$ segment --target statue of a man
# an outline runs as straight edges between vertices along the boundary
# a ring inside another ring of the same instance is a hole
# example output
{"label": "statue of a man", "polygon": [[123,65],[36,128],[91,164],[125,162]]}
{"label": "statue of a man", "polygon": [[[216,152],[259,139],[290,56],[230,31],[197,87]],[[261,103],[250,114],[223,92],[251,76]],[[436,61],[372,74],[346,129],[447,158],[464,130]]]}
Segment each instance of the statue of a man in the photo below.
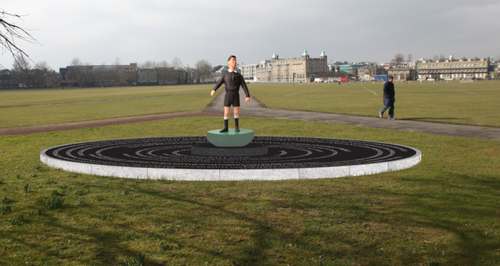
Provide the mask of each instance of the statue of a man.
{"label": "statue of a man", "polygon": [[239,120],[239,105],[240,107],[239,92],[240,86],[242,87],[246,95],[245,102],[250,102],[250,95],[246,84],[242,75],[236,72],[237,61],[235,56],[231,55],[228,59],[228,64],[229,70],[222,73],[222,77],[221,78],[212,90],[211,95],[213,96],[218,88],[224,83],[226,92],[224,100],[224,128],[220,132],[228,132],[228,122],[230,111],[231,104],[233,107],[233,111],[235,122],[235,131],[240,132],[238,118]]}

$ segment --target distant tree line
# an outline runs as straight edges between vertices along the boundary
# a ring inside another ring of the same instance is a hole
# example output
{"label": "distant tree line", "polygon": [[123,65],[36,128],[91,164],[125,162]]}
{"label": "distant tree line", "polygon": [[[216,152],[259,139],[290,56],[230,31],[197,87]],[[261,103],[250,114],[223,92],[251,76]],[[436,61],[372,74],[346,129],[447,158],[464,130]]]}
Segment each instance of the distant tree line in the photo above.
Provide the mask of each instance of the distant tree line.
{"label": "distant tree line", "polygon": [[175,57],[170,64],[164,60],[159,62],[148,60],[138,65],[134,63],[127,65],[121,65],[118,57],[113,65],[105,65],[97,66],[90,63],[84,63],[78,58],[74,58],[69,66],[65,68],[61,68],[61,86],[103,86],[126,85],[161,85],[174,84],[197,83],[203,83],[210,80],[212,76],[212,65],[206,60],[201,60],[196,63],[196,68],[184,67],[181,58]]}
{"label": "distant tree line", "polygon": [[117,57],[113,65],[108,65],[104,64],[98,65],[94,65],[88,62],[84,62],[78,58],[73,58],[68,66],[64,68],[60,68],[60,73],[56,72],[44,61],[36,63],[32,63],[26,56],[19,54],[15,56],[15,60],[11,69],[4,69],[0,71],[0,88],[43,88],[63,86],[76,86],[80,87],[99,86],[140,85],[159,85],[212,82],[212,65],[206,60],[200,60],[196,63],[195,68],[184,67],[181,58],[175,57],[171,63],[164,60],[159,62],[148,60],[139,65],[134,63],[127,65],[122,65]]}
{"label": "distant tree line", "polygon": [[21,54],[15,55],[15,60],[11,69],[4,69],[0,71],[0,88],[42,88],[57,87],[59,83],[59,74],[55,71],[44,61],[33,63],[25,56]]}

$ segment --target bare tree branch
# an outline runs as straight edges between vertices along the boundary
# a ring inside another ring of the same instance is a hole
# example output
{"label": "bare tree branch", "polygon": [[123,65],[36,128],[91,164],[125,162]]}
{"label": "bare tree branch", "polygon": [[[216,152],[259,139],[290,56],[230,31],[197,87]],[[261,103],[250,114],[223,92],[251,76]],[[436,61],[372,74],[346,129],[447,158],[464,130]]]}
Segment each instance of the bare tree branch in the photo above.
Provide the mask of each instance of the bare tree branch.
{"label": "bare tree branch", "polygon": [[160,85],[164,85],[169,83],[169,81],[171,78],[172,74],[171,74],[173,69],[171,68],[169,63],[167,61],[163,60],[157,64],[158,81],[160,82]]}
{"label": "bare tree branch", "polygon": [[[0,46],[3,52],[8,51],[13,57],[15,61],[15,65],[18,65],[20,70],[34,83],[36,84],[35,80],[28,73],[29,69],[22,67],[28,65],[25,57],[29,58],[28,54],[23,50],[16,44],[16,40],[21,40],[26,41],[32,43],[37,43],[39,44],[37,40],[32,37],[26,30],[14,24],[7,21],[6,19],[16,18],[22,20],[22,16],[16,14],[12,14],[1,10],[0,13]],[[29,59],[31,61],[34,63],[33,60]]]}
{"label": "bare tree branch", "polygon": [[151,84],[157,82],[157,72],[156,67],[157,69],[158,64],[156,61],[148,60],[141,64],[140,68],[141,68],[139,73],[140,75],[140,80],[145,83]]}
{"label": "bare tree branch", "polygon": [[197,61],[195,66],[196,68],[195,72],[200,83],[205,83],[205,80],[211,76],[212,65],[206,60],[202,59],[204,60]]}
{"label": "bare tree branch", "polygon": [[400,53],[397,53],[394,57],[391,62],[395,67],[399,67],[404,60],[404,56]]}
{"label": "bare tree branch", "polygon": [[10,23],[5,19],[16,18],[21,20],[23,16],[15,14],[8,13],[2,10],[0,13],[0,45],[3,51],[7,51],[11,53],[14,57],[19,54],[24,56],[29,57],[27,53],[23,50],[16,44],[16,40],[21,40],[29,42],[39,44],[39,42],[26,30],[12,23]]}
{"label": "bare tree branch", "polygon": [[13,54],[14,62],[13,67],[13,71],[19,73],[24,73],[28,79],[32,81],[34,85],[39,85],[28,72],[31,70],[31,66],[29,62],[29,61],[32,61],[31,58],[28,62],[27,56],[25,56],[21,53],[17,53],[19,54]]}
{"label": "bare tree branch", "polygon": [[180,58],[176,57],[173,58],[175,59],[173,59],[171,64],[172,66],[175,70],[179,70],[179,69],[183,68],[183,64]]}

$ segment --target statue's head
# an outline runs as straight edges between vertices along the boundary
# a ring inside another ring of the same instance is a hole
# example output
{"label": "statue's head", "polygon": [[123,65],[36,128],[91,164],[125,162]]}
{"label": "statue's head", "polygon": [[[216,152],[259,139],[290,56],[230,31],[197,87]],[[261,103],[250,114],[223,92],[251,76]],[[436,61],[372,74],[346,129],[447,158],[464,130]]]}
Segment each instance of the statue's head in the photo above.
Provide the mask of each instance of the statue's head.
{"label": "statue's head", "polygon": [[236,56],[232,55],[228,58],[228,66],[230,69],[234,71],[236,67],[237,63]]}

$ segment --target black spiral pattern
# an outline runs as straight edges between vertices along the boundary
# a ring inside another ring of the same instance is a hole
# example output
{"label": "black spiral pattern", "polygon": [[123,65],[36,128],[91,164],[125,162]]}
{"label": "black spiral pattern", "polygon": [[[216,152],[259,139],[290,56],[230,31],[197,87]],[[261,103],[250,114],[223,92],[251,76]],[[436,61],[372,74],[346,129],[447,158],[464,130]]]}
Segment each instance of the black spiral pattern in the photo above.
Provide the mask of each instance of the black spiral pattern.
{"label": "black spiral pattern", "polygon": [[49,148],[42,152],[45,156],[64,161],[98,165],[150,168],[191,169],[275,169],[350,166],[395,161],[415,156],[419,151],[409,147],[393,144],[356,140],[321,138],[257,136],[251,142],[268,146],[268,154],[263,156],[247,157],[214,157],[191,155],[191,145],[209,143],[205,136],[196,136],[192,137],[171,137],[149,138],[123,139],[87,142],[71,144]]}

